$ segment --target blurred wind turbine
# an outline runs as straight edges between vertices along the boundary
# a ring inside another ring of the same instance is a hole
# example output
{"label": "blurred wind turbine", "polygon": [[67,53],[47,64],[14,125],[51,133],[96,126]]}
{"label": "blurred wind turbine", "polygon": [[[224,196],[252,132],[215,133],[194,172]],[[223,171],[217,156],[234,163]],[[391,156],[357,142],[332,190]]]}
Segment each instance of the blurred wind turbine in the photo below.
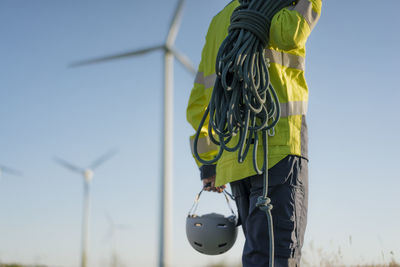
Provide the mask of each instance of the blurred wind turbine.
{"label": "blurred wind turbine", "polygon": [[119,265],[119,261],[118,254],[116,248],[116,231],[119,230],[126,230],[131,228],[131,226],[130,225],[120,224],[116,224],[109,214],[107,213],[106,212],[106,216],[109,226],[108,231],[105,237],[106,242],[107,241],[111,240],[111,262],[110,266],[112,267],[116,267]]}
{"label": "blurred wind turbine", "polygon": [[159,267],[171,267],[172,223],[172,176],[173,172],[172,168],[173,162],[173,75],[173,61],[174,57],[187,69],[195,75],[196,71],[189,59],[184,55],[178,52],[174,47],[175,42],[179,28],[185,0],[179,0],[164,44],[148,47],[143,49],[126,52],[103,57],[85,60],[73,63],[69,66],[74,67],[104,62],[141,55],[160,50],[164,51],[164,99],[163,138],[163,152],[161,180],[162,194],[160,201],[160,216]]}
{"label": "blurred wind turbine", "polygon": [[90,187],[91,181],[93,178],[95,168],[96,169],[113,156],[118,152],[114,149],[106,153],[91,163],[88,168],[85,169],[77,166],[63,159],[56,157],[54,159],[57,163],[66,168],[76,173],[83,175],[84,181],[84,194],[82,228],[82,242],[81,263],[81,267],[87,267],[88,238],[88,223],[89,219],[90,197]]}

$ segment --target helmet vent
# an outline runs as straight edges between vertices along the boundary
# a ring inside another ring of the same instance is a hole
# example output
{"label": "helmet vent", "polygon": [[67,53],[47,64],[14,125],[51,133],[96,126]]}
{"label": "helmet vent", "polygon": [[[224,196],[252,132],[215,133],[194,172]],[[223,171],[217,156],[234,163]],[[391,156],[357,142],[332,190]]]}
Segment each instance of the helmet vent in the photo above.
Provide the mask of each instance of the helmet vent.
{"label": "helmet vent", "polygon": [[227,228],[227,225],[225,224],[219,224],[218,223],[217,228]]}
{"label": "helmet vent", "polygon": [[221,247],[219,248],[226,246],[228,244],[226,243],[221,243],[223,244],[219,244],[218,247]]}
{"label": "helmet vent", "polygon": [[202,227],[202,223],[195,223],[195,225],[194,223],[195,227]]}
{"label": "helmet vent", "polygon": [[194,243],[194,244],[200,247],[202,247],[202,244],[195,242]]}

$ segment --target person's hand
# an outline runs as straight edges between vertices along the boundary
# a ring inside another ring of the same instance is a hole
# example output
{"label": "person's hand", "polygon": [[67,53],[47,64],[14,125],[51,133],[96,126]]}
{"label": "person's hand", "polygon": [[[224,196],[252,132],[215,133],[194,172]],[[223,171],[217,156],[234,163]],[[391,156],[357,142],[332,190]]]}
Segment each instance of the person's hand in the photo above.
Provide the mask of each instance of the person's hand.
{"label": "person's hand", "polygon": [[222,193],[226,187],[226,185],[218,186],[220,187],[215,187],[215,180],[216,176],[214,174],[214,176],[207,178],[203,179],[203,187],[205,191],[211,191],[215,192]]}

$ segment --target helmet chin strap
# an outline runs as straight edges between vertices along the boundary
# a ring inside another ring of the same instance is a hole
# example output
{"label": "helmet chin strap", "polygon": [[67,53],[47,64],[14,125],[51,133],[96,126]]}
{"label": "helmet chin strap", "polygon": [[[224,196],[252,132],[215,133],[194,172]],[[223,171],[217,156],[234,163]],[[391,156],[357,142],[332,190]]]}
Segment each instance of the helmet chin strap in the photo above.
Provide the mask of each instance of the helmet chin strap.
{"label": "helmet chin strap", "polygon": [[[197,209],[199,203],[200,197],[203,191],[204,191],[204,186],[196,196],[194,202],[191,208],[188,213],[188,217],[196,217],[197,215],[195,213]],[[224,189],[223,193],[225,197],[227,204],[230,209],[231,213],[236,217],[237,217],[235,213],[229,200],[230,197],[233,201],[235,200],[233,196],[225,189]]]}

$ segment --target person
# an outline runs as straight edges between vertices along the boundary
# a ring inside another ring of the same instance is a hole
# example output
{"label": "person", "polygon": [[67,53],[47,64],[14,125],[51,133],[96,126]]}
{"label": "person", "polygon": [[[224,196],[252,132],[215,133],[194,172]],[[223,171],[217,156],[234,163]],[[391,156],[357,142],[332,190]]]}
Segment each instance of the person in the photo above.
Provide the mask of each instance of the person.
{"label": "person", "polygon": [[[308,98],[308,89],[305,78],[305,46],[307,39],[320,17],[322,4],[322,0],[299,0],[275,14],[271,22],[268,47],[264,51],[269,60],[269,71],[271,82],[277,92],[281,109],[281,117],[275,128],[275,134],[268,137],[268,172],[269,178],[268,195],[271,199],[274,230],[275,258],[275,267],[300,266],[301,253],[307,221],[308,197],[308,139],[306,117]],[[257,199],[263,192],[263,175],[257,175],[253,167],[251,150],[242,164],[237,162],[237,152],[224,151],[221,158],[213,165],[203,165],[195,158],[206,191],[222,192],[229,182],[235,199],[245,239],[242,257],[243,267],[267,267],[269,259],[269,238],[266,214],[256,206]],[[216,57],[220,46],[227,35],[231,14],[240,3],[236,0],[229,3],[211,20],[197,73],[187,106],[187,119],[196,131],[208,105],[216,78],[215,67]],[[214,158],[219,148],[208,137],[207,120],[201,130],[197,146],[197,150],[202,159],[209,161]],[[194,138],[195,134],[191,138],[191,148],[193,154]],[[262,158],[262,149],[258,149],[258,158]]]}

